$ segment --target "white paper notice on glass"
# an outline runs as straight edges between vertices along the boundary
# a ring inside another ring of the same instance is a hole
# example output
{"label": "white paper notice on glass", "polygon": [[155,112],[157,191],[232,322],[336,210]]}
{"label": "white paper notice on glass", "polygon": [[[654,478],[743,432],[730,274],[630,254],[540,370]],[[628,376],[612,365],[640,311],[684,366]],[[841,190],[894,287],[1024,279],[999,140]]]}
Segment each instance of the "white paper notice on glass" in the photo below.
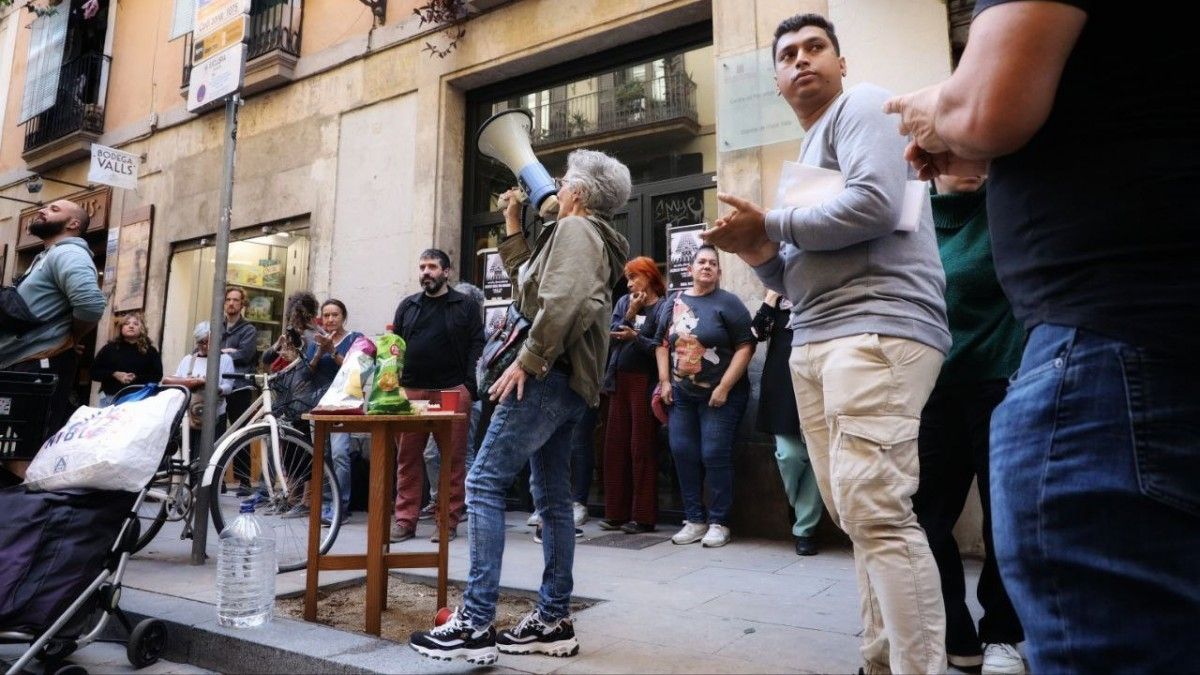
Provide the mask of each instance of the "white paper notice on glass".
{"label": "white paper notice on glass", "polygon": [[[815,206],[832,199],[845,189],[844,178],[839,171],[812,166],[790,161],[784,161],[774,208],[791,208]],[[926,182],[911,180],[906,182],[904,198],[899,219],[894,229],[898,231],[914,232],[919,229],[921,214],[928,190]]]}

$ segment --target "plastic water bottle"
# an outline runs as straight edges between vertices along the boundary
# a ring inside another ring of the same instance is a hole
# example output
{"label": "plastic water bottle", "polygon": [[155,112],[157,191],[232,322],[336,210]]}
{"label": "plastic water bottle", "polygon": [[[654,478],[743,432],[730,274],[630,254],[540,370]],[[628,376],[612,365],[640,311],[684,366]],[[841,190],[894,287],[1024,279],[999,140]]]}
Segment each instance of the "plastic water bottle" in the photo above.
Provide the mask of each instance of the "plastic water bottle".
{"label": "plastic water bottle", "polygon": [[252,505],[243,505],[237,518],[221,532],[216,581],[218,623],[223,626],[238,627],[255,627],[270,621],[275,601],[275,583],[277,571],[275,541],[273,531],[260,517],[256,516]]}

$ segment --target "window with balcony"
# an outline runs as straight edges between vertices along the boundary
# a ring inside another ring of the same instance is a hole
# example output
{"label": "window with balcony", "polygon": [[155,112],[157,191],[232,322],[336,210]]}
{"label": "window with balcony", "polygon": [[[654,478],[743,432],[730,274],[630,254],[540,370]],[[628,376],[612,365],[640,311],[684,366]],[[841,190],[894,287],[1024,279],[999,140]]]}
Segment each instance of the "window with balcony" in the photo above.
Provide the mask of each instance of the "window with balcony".
{"label": "window with balcony", "polygon": [[41,170],[82,156],[104,130],[104,110],[110,58],[104,53],[108,27],[109,2],[102,2],[96,15],[89,18],[82,11],[82,0],[60,3],[50,14],[38,16],[30,25],[31,35],[21,116],[24,127],[24,155],[31,169]]}
{"label": "window with balcony", "polygon": [[[302,16],[302,0],[252,0],[247,29],[247,62],[242,93],[248,94],[274,87],[294,80],[294,67],[300,55]],[[184,46],[185,57],[181,85],[185,93],[189,83],[194,57],[194,48],[191,32],[186,35]],[[186,0],[177,5],[177,12],[183,12],[181,5],[191,5],[194,0]]]}
{"label": "window with balcony", "polygon": [[[475,152],[473,131],[485,118],[504,109],[525,108],[533,114],[531,137],[533,150],[552,175],[562,176],[570,151],[583,147],[605,151],[628,165],[635,186],[627,207],[614,215],[613,223],[630,241],[632,255],[647,255],[666,265],[666,227],[712,221],[716,216],[715,184],[711,181],[716,168],[714,59],[711,44],[686,44],[675,48],[646,49],[648,56],[628,58],[587,70],[555,79],[554,74],[536,73],[499,86],[502,91],[472,93],[469,97],[464,246],[468,256],[461,264],[467,279],[478,280],[483,272],[472,252],[497,246],[502,230],[502,217],[496,210],[497,197],[516,182],[510,169]],[[702,35],[700,27],[687,30]],[[535,89],[527,83],[545,83]]]}

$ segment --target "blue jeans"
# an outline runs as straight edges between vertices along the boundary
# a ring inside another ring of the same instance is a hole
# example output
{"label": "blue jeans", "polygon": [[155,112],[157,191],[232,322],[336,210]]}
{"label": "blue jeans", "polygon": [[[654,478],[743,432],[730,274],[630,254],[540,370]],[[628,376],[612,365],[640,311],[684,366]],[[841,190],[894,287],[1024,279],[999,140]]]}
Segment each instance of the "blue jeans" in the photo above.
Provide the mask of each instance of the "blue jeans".
{"label": "blue jeans", "polygon": [[555,621],[567,616],[573,583],[572,572],[575,545],[570,478],[571,431],[587,407],[583,399],[569,387],[567,375],[553,370],[542,381],[530,377],[526,380],[523,399],[518,401],[513,393],[496,408],[467,480],[467,498],[470,568],[464,598],[465,609],[474,626],[482,627],[494,622],[505,539],[505,494],[526,462],[530,462],[532,490],[535,506],[542,515],[545,569],[539,595],[538,610],[546,620]]}
{"label": "blue jeans", "polygon": [[582,504],[587,505],[594,471],[595,456],[594,437],[599,408],[586,408],[573,430],[571,438],[571,453],[572,497],[573,501]]}
{"label": "blue jeans", "polygon": [[[676,383],[672,388],[673,401],[669,419],[669,432],[671,451],[675,462],[686,519],[690,522],[700,524],[711,523],[727,525],[733,501],[733,475],[732,448],[737,429],[748,401],[747,387],[735,388],[730,393],[725,404],[719,407],[710,407],[708,394],[702,397],[688,393]],[[706,482],[708,489],[708,513],[706,518],[702,492]]]}
{"label": "blue jeans", "polygon": [[[350,434],[346,433],[331,433],[328,441],[326,459],[329,462],[339,489],[339,495],[343,514],[348,514],[350,508],[351,478],[351,470],[352,462]],[[331,497],[327,484],[322,494],[323,504],[328,504]],[[331,512],[324,506],[322,516],[329,516]]]}
{"label": "blue jeans", "polygon": [[1200,621],[1200,372],[1186,360],[1152,355],[1145,350],[1080,329],[1040,324],[1030,334],[1020,369],[991,419],[991,484],[994,537],[1001,574],[1028,638],[1027,649],[1033,672],[1165,672],[1195,661],[1190,639]]}

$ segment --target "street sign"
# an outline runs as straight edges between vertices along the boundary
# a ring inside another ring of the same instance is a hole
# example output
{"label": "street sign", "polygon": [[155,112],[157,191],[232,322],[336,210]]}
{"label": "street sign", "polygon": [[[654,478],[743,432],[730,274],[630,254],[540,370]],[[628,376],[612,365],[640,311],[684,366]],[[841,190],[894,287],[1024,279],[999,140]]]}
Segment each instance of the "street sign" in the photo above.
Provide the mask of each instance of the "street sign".
{"label": "street sign", "polygon": [[224,26],[232,20],[250,11],[250,0],[196,0],[193,28],[193,41],[201,40]]}
{"label": "street sign", "polygon": [[243,68],[246,48],[244,44],[239,43],[234,46],[218,53],[193,67],[190,78],[188,101],[187,107],[189,111],[194,111],[237,91],[242,83]]}
{"label": "street sign", "polygon": [[193,41],[193,53],[192,64],[198,64],[207,59],[236,44],[243,42],[246,30],[246,15],[239,15],[205,37],[201,39]]}
{"label": "street sign", "polygon": [[88,176],[88,181],[131,190],[136,189],[138,170],[140,163],[140,156],[97,144],[93,144],[91,151],[91,161]]}

